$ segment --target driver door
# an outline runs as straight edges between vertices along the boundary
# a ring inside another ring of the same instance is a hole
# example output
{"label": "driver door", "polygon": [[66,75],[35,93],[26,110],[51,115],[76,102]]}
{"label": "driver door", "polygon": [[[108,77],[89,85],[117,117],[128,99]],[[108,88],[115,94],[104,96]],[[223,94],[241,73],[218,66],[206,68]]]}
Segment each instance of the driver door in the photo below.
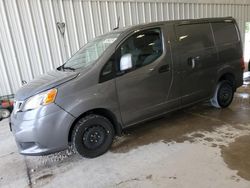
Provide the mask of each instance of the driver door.
{"label": "driver door", "polygon": [[164,49],[164,46],[169,44],[164,42],[164,27],[158,27],[156,28],[148,29],[137,32],[129,36],[118,49],[119,54],[117,59],[119,64],[122,57],[130,55],[131,59],[131,67],[122,71],[118,64],[117,70],[116,85],[122,119],[125,126],[133,124],[164,112],[166,109],[166,101],[169,91],[172,79],[171,67],[172,65],[170,54],[167,52],[169,47],[167,45]]}

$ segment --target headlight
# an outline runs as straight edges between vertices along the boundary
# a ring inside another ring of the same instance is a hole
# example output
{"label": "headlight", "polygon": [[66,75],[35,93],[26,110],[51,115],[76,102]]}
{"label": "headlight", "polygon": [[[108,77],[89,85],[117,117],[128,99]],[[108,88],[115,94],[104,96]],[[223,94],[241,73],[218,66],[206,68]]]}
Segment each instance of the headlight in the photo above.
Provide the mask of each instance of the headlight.
{"label": "headlight", "polygon": [[43,106],[54,102],[57,94],[57,89],[52,89],[50,90],[49,90],[45,92],[38,94],[32,97],[27,100],[22,108],[22,111],[25,111],[35,109],[41,106]]}

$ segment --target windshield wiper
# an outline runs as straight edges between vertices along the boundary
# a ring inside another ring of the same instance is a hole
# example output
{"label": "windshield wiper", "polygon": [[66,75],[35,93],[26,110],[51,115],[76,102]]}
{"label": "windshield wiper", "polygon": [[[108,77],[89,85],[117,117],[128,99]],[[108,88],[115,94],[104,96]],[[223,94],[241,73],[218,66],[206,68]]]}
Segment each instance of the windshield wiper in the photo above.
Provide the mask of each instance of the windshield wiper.
{"label": "windshield wiper", "polygon": [[65,69],[75,71],[77,69],[70,67],[63,67],[63,70],[67,70]]}
{"label": "windshield wiper", "polygon": [[64,66],[65,64],[61,66],[60,69],[61,70],[65,71],[66,70],[70,70],[75,71],[77,69],[70,67],[66,67]]}

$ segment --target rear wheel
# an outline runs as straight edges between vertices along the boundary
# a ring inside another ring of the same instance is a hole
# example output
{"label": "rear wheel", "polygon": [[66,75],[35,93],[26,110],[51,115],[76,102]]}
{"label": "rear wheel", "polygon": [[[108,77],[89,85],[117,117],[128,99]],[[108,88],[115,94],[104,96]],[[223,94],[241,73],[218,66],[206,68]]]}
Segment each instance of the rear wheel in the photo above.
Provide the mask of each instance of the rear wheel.
{"label": "rear wheel", "polygon": [[72,137],[73,145],[74,149],[82,156],[89,158],[93,158],[103,154],[104,153],[108,150],[112,143],[114,135],[114,131],[113,126],[109,120],[105,117],[98,115],[91,114],[80,119],[76,124],[72,133]]}
{"label": "rear wheel", "polygon": [[213,106],[217,108],[224,108],[228,107],[231,103],[233,99],[234,94],[234,90],[232,85],[231,82],[227,81],[228,80],[223,80],[218,83],[213,97],[210,101]]}

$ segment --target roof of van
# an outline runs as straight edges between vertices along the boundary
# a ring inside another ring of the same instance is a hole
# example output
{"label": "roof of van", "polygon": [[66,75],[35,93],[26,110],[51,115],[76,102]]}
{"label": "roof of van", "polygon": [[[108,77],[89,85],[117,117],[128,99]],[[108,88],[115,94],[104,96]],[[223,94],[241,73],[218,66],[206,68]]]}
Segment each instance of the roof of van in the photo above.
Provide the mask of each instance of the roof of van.
{"label": "roof of van", "polygon": [[199,23],[216,22],[233,22],[236,20],[232,17],[219,17],[215,18],[210,18],[192,19],[174,20],[164,21],[154,22],[141,24],[125,27],[121,28],[111,31],[111,33],[115,33],[118,32],[122,33],[128,31],[140,29],[147,27],[151,27],[157,25],[165,24],[168,23],[184,25],[184,24]]}

